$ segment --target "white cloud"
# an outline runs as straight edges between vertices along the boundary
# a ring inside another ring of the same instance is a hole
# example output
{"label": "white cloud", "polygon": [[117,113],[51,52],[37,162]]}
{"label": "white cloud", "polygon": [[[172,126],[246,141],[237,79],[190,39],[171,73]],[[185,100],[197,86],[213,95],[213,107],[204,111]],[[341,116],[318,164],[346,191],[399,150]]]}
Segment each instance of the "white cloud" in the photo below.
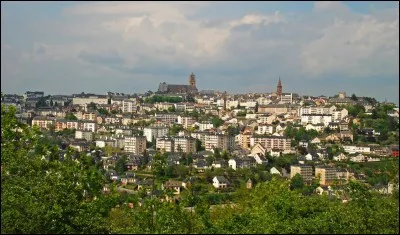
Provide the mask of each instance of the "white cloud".
{"label": "white cloud", "polygon": [[[42,26],[52,33],[32,42],[32,51],[25,51],[25,62],[32,61],[50,63],[55,60],[66,61],[84,66],[75,68],[78,75],[81,68],[87,74],[89,65],[100,70],[91,72],[91,76],[103,76],[102,71],[114,72],[120,77],[150,77],[154,78],[164,70],[182,74],[186,83],[185,73],[195,72],[203,75],[205,81],[221,87],[226,85],[227,78],[236,79],[238,86],[244,87],[265,82],[266,77],[274,78],[280,75],[288,79],[305,78],[323,79],[327,75],[337,74],[346,77],[364,78],[370,76],[382,75],[395,76],[399,74],[399,28],[398,9],[376,11],[368,15],[352,12],[341,2],[316,2],[312,11],[306,14],[301,13],[289,14],[276,11],[271,13],[243,12],[242,16],[230,19],[222,18],[216,21],[199,14],[201,8],[205,12],[215,6],[213,2],[92,2],[83,4],[79,3],[74,7],[65,10],[62,21],[44,22]],[[218,3],[222,16],[224,3]]]}

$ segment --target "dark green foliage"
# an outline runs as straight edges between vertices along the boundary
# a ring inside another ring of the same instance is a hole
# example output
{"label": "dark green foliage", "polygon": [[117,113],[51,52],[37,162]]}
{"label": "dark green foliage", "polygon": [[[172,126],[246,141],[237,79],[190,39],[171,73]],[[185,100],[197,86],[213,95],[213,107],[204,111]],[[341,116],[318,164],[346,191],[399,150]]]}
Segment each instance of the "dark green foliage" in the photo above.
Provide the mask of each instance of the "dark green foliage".
{"label": "dark green foliage", "polygon": [[158,95],[154,95],[154,96],[147,98],[143,101],[146,103],[152,103],[163,102],[174,103],[178,103],[182,102],[183,99],[181,97],[165,96]]}
{"label": "dark green foliage", "polygon": [[79,119],[72,113],[67,113],[65,118],[66,120],[70,120],[75,121]]}

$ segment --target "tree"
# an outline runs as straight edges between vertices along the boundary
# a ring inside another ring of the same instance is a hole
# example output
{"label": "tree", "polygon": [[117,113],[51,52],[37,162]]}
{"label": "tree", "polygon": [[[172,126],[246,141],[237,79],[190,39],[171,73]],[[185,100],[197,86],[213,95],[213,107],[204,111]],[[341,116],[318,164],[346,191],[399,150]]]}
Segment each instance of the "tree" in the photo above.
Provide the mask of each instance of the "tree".
{"label": "tree", "polygon": [[358,100],[357,96],[353,93],[351,97],[351,100],[357,101]]}
{"label": "tree", "polygon": [[[43,134],[37,128],[31,129],[15,120],[15,109],[11,109],[10,112],[2,110],[1,127],[2,131],[1,164],[2,162],[1,187],[1,223],[2,233],[108,233],[106,222],[107,214],[110,209],[109,204],[105,204],[101,192],[103,181],[100,172],[92,168],[86,168],[79,160],[75,161],[67,156],[63,161],[59,161],[57,146],[52,146],[49,141],[40,143],[43,150],[39,155],[33,151],[38,144],[39,136]],[[22,128],[18,132],[16,128]]]}
{"label": "tree", "polygon": [[291,180],[290,186],[291,190],[299,189],[303,189],[304,185],[304,181],[302,176],[300,174],[296,174]]}
{"label": "tree", "polygon": [[121,175],[125,172],[126,168],[125,166],[127,159],[127,157],[125,156],[123,156],[119,158],[115,164],[115,169],[118,174]]}
{"label": "tree", "polygon": [[220,126],[225,122],[217,116],[214,116],[211,120],[211,121],[213,124],[213,125],[215,128]]}
{"label": "tree", "polygon": [[197,152],[201,151],[205,149],[202,145],[202,142],[198,139],[196,139],[196,148]]}
{"label": "tree", "polygon": [[52,107],[54,104],[52,98],[50,101],[50,106]]}
{"label": "tree", "polygon": [[175,112],[176,111],[175,106],[172,106],[168,108],[168,112]]}
{"label": "tree", "polygon": [[75,121],[79,119],[72,113],[67,113],[65,118],[66,120],[70,120]]}

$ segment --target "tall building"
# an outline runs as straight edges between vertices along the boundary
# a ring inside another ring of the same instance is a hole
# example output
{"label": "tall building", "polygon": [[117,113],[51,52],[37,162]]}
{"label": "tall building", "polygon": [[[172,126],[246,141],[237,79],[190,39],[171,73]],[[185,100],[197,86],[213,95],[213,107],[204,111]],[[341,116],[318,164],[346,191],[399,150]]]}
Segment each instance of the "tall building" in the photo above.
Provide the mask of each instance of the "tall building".
{"label": "tall building", "polygon": [[279,79],[277,87],[277,92],[276,92],[279,99],[282,95],[282,86],[281,81],[279,76]]}
{"label": "tall building", "polygon": [[193,87],[196,87],[196,79],[194,73],[193,75],[193,71],[189,77],[189,85]]}
{"label": "tall building", "polygon": [[311,183],[313,174],[312,175],[313,171],[312,166],[304,165],[291,165],[291,169],[290,178],[293,178],[296,174],[300,174],[305,182],[307,183]]}
{"label": "tall building", "polygon": [[337,178],[336,173],[336,169],[332,167],[328,166],[316,166],[315,169],[315,177],[320,177],[320,179],[319,183],[322,185],[328,185],[332,184],[335,179]]}
{"label": "tall building", "polygon": [[133,136],[131,137],[125,137],[125,146],[124,148],[125,152],[137,154],[143,154],[143,153],[146,149],[146,137],[144,136]]}

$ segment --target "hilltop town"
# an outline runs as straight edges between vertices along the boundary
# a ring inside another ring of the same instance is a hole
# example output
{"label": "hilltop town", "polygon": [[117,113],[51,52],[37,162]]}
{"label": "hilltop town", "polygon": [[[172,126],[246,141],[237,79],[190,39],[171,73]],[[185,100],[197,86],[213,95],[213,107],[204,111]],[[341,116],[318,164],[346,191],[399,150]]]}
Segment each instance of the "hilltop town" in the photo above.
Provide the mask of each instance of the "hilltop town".
{"label": "hilltop town", "polygon": [[69,148],[94,157],[111,183],[104,186],[104,191],[109,190],[109,185],[114,184],[120,189],[135,193],[146,187],[148,195],[154,189],[174,188],[175,199],[180,199],[180,194],[185,191],[185,185],[192,179],[199,178],[206,192],[231,191],[245,184],[250,188],[259,182],[267,180],[274,174],[292,180],[298,173],[305,185],[311,185],[314,179],[318,179],[317,186],[310,193],[332,192],[331,185],[354,179],[369,183],[384,193],[392,193],[393,185],[382,168],[374,169],[379,165],[390,165],[393,158],[398,159],[399,121],[399,108],[389,103],[380,103],[369,97],[347,96],[344,91],[333,97],[300,96],[295,93],[284,93],[280,77],[276,90],[272,93],[235,95],[210,90],[198,91],[194,73],[189,76],[188,85],[175,85],[160,83],[158,91],[132,95],[109,92],[105,95],[86,94],[60,95],[46,95],[42,92],[26,92],[23,96],[6,94],[2,95],[2,106],[16,108],[16,115],[20,121],[31,126],[36,126],[53,137],[60,147],[60,160]]}

